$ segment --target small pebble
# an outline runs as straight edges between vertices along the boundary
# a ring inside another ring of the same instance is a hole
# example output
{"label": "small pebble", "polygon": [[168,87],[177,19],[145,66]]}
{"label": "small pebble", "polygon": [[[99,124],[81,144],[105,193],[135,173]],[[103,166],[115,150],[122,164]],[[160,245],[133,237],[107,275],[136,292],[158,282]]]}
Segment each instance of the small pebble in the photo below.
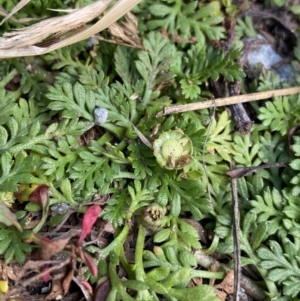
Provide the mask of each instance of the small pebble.
{"label": "small pebble", "polygon": [[95,122],[96,123],[101,124],[106,122],[108,115],[108,110],[104,108],[97,108],[94,110]]}
{"label": "small pebble", "polygon": [[70,205],[67,203],[58,203],[60,204],[56,204],[52,206],[51,205],[51,210],[54,214],[58,214],[62,215],[67,213],[70,208]]}

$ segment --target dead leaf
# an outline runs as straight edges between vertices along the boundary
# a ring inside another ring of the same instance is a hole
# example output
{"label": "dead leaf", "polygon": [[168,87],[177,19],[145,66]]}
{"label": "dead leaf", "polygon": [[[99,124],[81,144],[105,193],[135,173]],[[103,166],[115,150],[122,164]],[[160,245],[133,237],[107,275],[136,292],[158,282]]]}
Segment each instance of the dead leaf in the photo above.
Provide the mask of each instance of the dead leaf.
{"label": "dead leaf", "polygon": [[64,295],[66,295],[68,293],[72,279],[74,275],[74,271],[73,267],[69,267],[69,268],[62,282],[63,294]]}
{"label": "dead leaf", "polygon": [[214,286],[216,289],[224,291],[229,295],[234,293],[234,271],[232,270],[230,271],[229,271],[223,280],[220,284]]}
{"label": "dead leaf", "polygon": [[101,213],[101,209],[99,205],[95,204],[88,208],[84,214],[83,218],[82,227],[82,231],[77,243],[78,246],[81,245],[86,236],[90,233],[94,224],[98,218],[99,214]]}
{"label": "dead leaf", "polygon": [[111,285],[109,280],[108,277],[104,276],[106,277],[101,278],[99,281],[95,290],[94,299],[94,301],[105,301],[111,289]]}
{"label": "dead leaf", "polygon": [[83,294],[86,301],[92,301],[92,299],[89,293],[83,284],[82,284],[80,280],[79,280],[75,277],[74,276],[72,280],[78,285],[78,286],[81,290],[82,294]]}
{"label": "dead leaf", "polygon": [[93,289],[89,282],[85,280],[81,279],[80,281],[83,286],[84,288],[85,286],[85,288],[90,295],[93,295]]}
{"label": "dead leaf", "polygon": [[86,252],[83,252],[83,261],[85,264],[89,269],[92,275],[96,277],[98,274],[98,268],[93,259],[91,255]]}
{"label": "dead leaf", "polygon": [[38,271],[38,269],[39,265],[37,261],[30,260],[28,261],[27,261],[20,271],[17,278],[17,281],[21,281],[19,280],[25,275],[28,270]]}
{"label": "dead leaf", "polygon": [[46,296],[46,300],[50,301],[55,300],[60,300],[62,296],[63,292],[61,281],[55,281],[52,286],[51,293]]}
{"label": "dead leaf", "polygon": [[41,184],[43,185],[39,185],[29,196],[28,200],[34,202],[39,203],[37,204],[41,205],[43,212],[43,214],[45,214],[48,203],[49,195],[49,188],[47,185]]}
{"label": "dead leaf", "polygon": [[133,14],[129,13],[127,13],[126,17],[126,21],[122,23],[122,26],[116,23],[112,24],[108,29],[111,35],[115,37],[115,42],[118,44],[124,45],[124,44],[128,46],[140,49],[144,49],[144,48],[138,35],[137,24],[138,26],[137,20]]}
{"label": "dead leaf", "polygon": [[9,288],[8,283],[8,281],[0,280],[0,293],[5,293],[7,292]]}
{"label": "dead leaf", "polygon": [[0,223],[4,224],[7,226],[15,226],[21,233],[23,230],[21,226],[18,222],[16,217],[15,214],[13,214],[2,200],[0,200]]}
{"label": "dead leaf", "polygon": [[217,296],[220,300],[221,301],[225,301],[227,297],[227,294],[225,292],[218,290],[216,290],[216,294]]}
{"label": "dead leaf", "polygon": [[40,185],[36,184],[20,184],[16,193],[15,191],[15,195],[20,203],[26,202],[29,201],[29,195]]}
{"label": "dead leaf", "polygon": [[[51,275],[48,271],[48,273],[43,274],[41,278],[42,278],[42,279],[45,283],[50,281],[51,279]],[[44,272],[48,270],[49,269],[49,265],[45,265],[42,270],[42,272]]]}
{"label": "dead leaf", "polygon": [[39,259],[46,260],[50,260],[52,256],[58,253],[64,249],[68,243],[71,238],[71,236],[66,238],[55,240],[53,241],[45,237],[38,235],[40,236],[36,236],[34,241],[40,246],[39,255]]}

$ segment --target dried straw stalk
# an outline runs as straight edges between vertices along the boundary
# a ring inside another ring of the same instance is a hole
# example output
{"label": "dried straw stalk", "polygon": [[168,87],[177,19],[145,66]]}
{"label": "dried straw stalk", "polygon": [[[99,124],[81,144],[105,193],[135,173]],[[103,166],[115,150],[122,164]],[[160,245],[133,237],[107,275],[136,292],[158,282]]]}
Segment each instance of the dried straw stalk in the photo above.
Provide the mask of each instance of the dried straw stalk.
{"label": "dried straw stalk", "polygon": [[[65,16],[56,17],[44,20],[32,25],[13,32],[5,33],[0,39],[0,58],[6,58],[30,56],[44,54],[89,38],[108,27],[122,17],[142,0],[120,0],[97,22],[93,25],[87,25],[85,24],[100,16],[113,0],[102,0],[91,4],[81,9],[73,10]],[[50,38],[50,46],[43,46],[37,44],[44,42],[46,38]],[[20,7],[17,8],[12,11],[16,12]],[[11,16],[11,12],[5,19]]]}

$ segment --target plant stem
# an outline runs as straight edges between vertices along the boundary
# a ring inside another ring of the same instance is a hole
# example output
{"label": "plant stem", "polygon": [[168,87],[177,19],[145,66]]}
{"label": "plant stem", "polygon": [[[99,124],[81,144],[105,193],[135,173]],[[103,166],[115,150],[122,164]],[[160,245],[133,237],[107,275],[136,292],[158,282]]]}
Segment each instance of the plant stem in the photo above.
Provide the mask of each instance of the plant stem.
{"label": "plant stem", "polygon": [[157,114],[157,117],[177,113],[199,110],[207,108],[225,106],[239,103],[243,103],[253,101],[257,101],[274,97],[289,95],[300,93],[300,87],[292,87],[290,88],[280,89],[260,92],[243,95],[240,95],[210,100],[194,103],[183,105],[177,105],[166,107],[162,111]]}
{"label": "plant stem", "polygon": [[17,69],[14,69],[2,79],[0,83],[0,88],[2,88],[2,89],[15,77],[18,73]]}
{"label": "plant stem", "polygon": [[143,266],[143,254],[144,246],[145,234],[145,230],[143,226],[141,225],[139,225],[138,235],[137,239],[135,252],[136,278],[138,280],[143,281],[144,279],[145,274]]}
{"label": "plant stem", "polygon": [[114,177],[114,179],[125,178],[138,180],[142,180],[144,179],[140,176],[136,176],[134,173],[126,172],[119,172],[117,176],[116,174]]}
{"label": "plant stem", "polygon": [[225,272],[213,272],[201,270],[191,270],[191,275],[190,277],[191,279],[195,277],[203,278],[216,279],[223,279],[225,276]]}
{"label": "plant stem", "polygon": [[126,239],[129,232],[129,227],[126,223],[122,230],[119,234],[108,246],[103,249],[96,248],[98,249],[97,252],[99,252],[103,258],[105,258],[109,255],[111,251],[121,246],[123,247],[123,245]]}
{"label": "plant stem", "polygon": [[102,137],[98,139],[97,143],[102,146],[103,145],[108,142],[109,142],[113,139],[113,135],[110,132],[106,131],[104,135],[100,136]]}

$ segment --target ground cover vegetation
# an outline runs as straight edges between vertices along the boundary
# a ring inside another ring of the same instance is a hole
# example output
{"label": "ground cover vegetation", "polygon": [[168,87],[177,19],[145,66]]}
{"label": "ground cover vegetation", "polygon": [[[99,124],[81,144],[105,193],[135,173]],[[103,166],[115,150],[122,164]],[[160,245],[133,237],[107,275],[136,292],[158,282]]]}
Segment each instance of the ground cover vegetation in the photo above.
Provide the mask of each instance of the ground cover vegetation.
{"label": "ground cover vegetation", "polygon": [[[295,1],[241,1],[219,0],[210,1],[151,0],[143,1],[118,23],[123,32],[121,36],[109,29],[92,38],[41,56],[0,60],[0,288],[3,298],[14,300],[54,300],[60,296],[64,300],[233,300],[233,253],[234,249],[231,174],[233,163],[240,173],[237,180],[239,202],[241,263],[242,274],[240,300],[299,300],[300,260],[300,211],[299,207],[300,177],[299,94],[284,96],[246,104],[244,109],[220,107],[167,115],[159,114],[166,106],[192,103],[215,98],[295,86],[299,85],[300,43],[298,39],[300,7]],[[62,13],[48,8],[59,10],[82,7],[93,2],[88,0],[52,1],[29,1],[29,3],[0,27],[0,34],[25,26],[15,19],[50,17]],[[292,80],[284,80],[276,67],[269,69],[260,64],[251,67],[246,57],[259,33],[285,60],[291,69]],[[1,12],[10,12],[18,2],[0,0]]]}

